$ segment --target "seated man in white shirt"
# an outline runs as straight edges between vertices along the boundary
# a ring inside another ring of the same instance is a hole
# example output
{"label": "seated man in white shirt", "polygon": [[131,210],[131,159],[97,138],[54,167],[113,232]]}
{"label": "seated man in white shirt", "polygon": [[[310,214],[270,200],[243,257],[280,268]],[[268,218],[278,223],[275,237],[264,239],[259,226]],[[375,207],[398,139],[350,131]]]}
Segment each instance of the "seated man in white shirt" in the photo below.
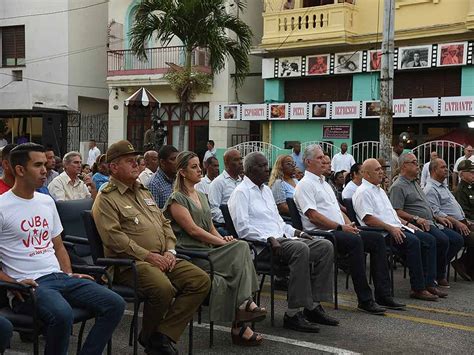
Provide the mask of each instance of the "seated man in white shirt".
{"label": "seated man in white shirt", "polygon": [[[125,302],[121,296],[94,282],[91,276],[72,273],[70,260],[61,238],[62,227],[54,201],[48,196],[34,191],[41,187],[46,179],[46,157],[42,146],[32,143],[24,143],[11,151],[10,161],[15,177],[14,187],[0,197],[0,259],[2,263],[0,271],[0,280],[34,287],[35,291],[38,316],[42,323],[46,342],[44,354],[66,355],[73,326],[73,317],[72,306],[87,309],[95,315],[96,320],[79,354],[101,354],[121,319],[125,308]],[[30,298],[15,295],[11,303],[14,312],[32,314],[33,306]]]}
{"label": "seated man in white shirt", "polygon": [[228,150],[224,155],[224,171],[211,182],[208,196],[212,217],[214,223],[223,224],[225,223],[220,207],[221,204],[226,204],[231,194],[237,186],[241,183],[242,179],[240,176],[243,170],[242,159],[239,150]]}
{"label": "seated man in white shirt", "polygon": [[64,171],[51,181],[51,182],[48,186],[49,192],[55,201],[64,201],[91,198],[95,198],[97,191],[93,182],[90,176],[85,176],[83,182],[79,177],[80,172],[81,174],[82,162],[80,153],[73,151],[69,152],[63,157]]}
{"label": "seated man in white shirt", "polygon": [[[434,286],[434,277],[436,270],[436,244],[434,238],[430,235],[423,232],[417,227],[401,220],[392,206],[385,191],[379,187],[384,175],[383,169],[380,164],[376,159],[369,159],[364,162],[362,169],[364,177],[362,184],[356,191],[353,197],[353,204],[358,219],[361,224],[384,229],[394,238],[394,247],[403,252],[406,256],[407,264],[409,269],[411,289],[410,297],[428,301],[435,301],[439,298],[426,289]],[[427,270],[426,275],[423,269]]]}
{"label": "seated man in white shirt", "polygon": [[[379,233],[359,230],[341,210],[333,190],[325,180],[322,174],[325,168],[323,163],[324,153],[319,145],[310,145],[304,151],[304,162],[306,166],[305,176],[298,184],[294,195],[294,199],[302,220],[304,231],[317,229],[332,230],[337,242],[337,252],[348,257],[349,268],[358,300],[358,309],[371,314],[383,314],[386,309],[380,306],[399,310],[405,306],[397,302],[391,297],[391,288],[386,250],[386,245],[383,235]],[[365,273],[365,258],[364,251],[369,253],[371,258],[371,273],[374,279],[375,291],[375,301]]]}
{"label": "seated man in white shirt", "polygon": [[342,143],[340,147],[342,151],[338,153],[333,156],[331,163],[331,170],[336,173],[336,172],[343,171],[349,171],[352,165],[356,163],[352,155],[347,152],[348,147],[346,143]]}
{"label": "seated man in white shirt", "polygon": [[200,182],[195,185],[195,189],[203,193],[207,196],[209,195],[210,186],[212,181],[219,175],[219,161],[213,155],[206,160],[205,164],[206,168],[204,169],[206,172],[205,176],[201,180]]}
{"label": "seated man in white shirt", "polygon": [[150,150],[144,153],[144,155],[145,166],[146,166],[145,170],[140,173],[139,178],[140,182],[146,187],[148,187],[149,181],[150,183],[151,178],[158,168],[159,162],[158,152],[154,150]]}
{"label": "seated man in white shirt", "polygon": [[[279,257],[283,263],[287,263],[290,269],[288,292],[288,308],[284,317],[284,327],[298,331],[318,333],[319,329],[314,323],[336,326],[340,322],[326,314],[319,301],[332,302],[333,250],[331,242],[324,239],[314,238],[303,232],[296,230],[284,222],[279,214],[270,188],[264,184],[269,179],[269,172],[268,161],[261,152],[253,152],[246,156],[244,164],[245,175],[243,181],[233,192],[228,202],[228,208],[239,238],[251,241],[270,242],[274,253]],[[267,248],[260,248],[256,260],[269,260],[270,252]],[[309,265],[313,263],[315,267],[311,273]]]}

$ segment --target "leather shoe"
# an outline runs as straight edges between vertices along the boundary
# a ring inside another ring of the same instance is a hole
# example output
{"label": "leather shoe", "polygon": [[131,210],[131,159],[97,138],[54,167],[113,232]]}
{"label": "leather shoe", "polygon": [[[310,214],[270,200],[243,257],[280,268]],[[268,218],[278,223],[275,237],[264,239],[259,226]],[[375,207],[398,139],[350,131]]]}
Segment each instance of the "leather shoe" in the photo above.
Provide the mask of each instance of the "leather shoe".
{"label": "leather shoe", "polygon": [[422,300],[427,301],[436,301],[438,300],[438,296],[431,293],[426,290],[417,290],[419,291],[412,290],[410,293],[410,298]]}
{"label": "leather shoe", "polygon": [[449,289],[450,287],[450,286],[446,278],[442,278],[444,279],[437,280],[437,282],[436,282],[439,288],[440,287]]}
{"label": "leather shoe", "polygon": [[448,295],[448,293],[439,289],[440,288],[434,287],[426,287],[427,291],[434,295],[436,295],[441,298],[446,298]]}
{"label": "leather shoe", "polygon": [[304,317],[303,312],[300,311],[291,317],[286,314],[285,313],[284,318],[283,327],[289,329],[301,332],[314,333],[318,333],[320,330],[316,325],[310,322]]}
{"label": "leather shoe", "polygon": [[371,314],[376,315],[382,315],[384,314],[386,310],[375,303],[375,301],[371,300],[370,301],[362,302],[359,303],[357,308],[361,311]]}
{"label": "leather shoe", "polygon": [[150,355],[160,354],[163,355],[177,355],[179,351],[175,348],[174,343],[168,336],[162,333],[156,332],[150,338],[146,347],[145,348],[145,352]]}
{"label": "leather shoe", "polygon": [[404,309],[406,305],[401,303],[396,302],[392,297],[388,296],[387,297],[381,298],[376,299],[376,303],[381,306],[386,308],[393,309],[397,310]]}
{"label": "leather shoe", "polygon": [[468,274],[464,264],[461,260],[454,260],[451,264],[456,272],[465,280],[468,281],[472,281],[472,279],[470,275]]}
{"label": "leather shoe", "polygon": [[306,319],[313,323],[317,323],[325,325],[335,326],[339,325],[339,321],[335,318],[328,315],[322,307],[323,306],[319,305],[312,310],[304,309],[303,314]]}

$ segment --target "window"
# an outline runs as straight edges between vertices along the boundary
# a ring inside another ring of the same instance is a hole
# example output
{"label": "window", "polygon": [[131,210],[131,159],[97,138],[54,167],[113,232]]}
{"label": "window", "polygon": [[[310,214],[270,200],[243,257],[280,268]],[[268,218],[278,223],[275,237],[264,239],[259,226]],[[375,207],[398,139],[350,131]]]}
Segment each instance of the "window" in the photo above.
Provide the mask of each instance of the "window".
{"label": "window", "polygon": [[9,27],[4,27],[0,28],[1,32],[2,44],[1,50],[2,54],[2,66],[21,66],[25,65],[25,35],[24,26],[13,26]]}

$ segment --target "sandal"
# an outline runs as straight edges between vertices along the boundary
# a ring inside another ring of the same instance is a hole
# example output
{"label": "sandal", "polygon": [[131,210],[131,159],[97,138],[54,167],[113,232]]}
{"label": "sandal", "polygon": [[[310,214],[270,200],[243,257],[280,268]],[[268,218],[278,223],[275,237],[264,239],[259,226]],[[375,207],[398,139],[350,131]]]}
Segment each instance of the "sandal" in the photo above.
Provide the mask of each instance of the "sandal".
{"label": "sandal", "polygon": [[258,306],[252,309],[250,309],[251,304],[254,302],[250,297],[247,301],[246,305],[244,310],[243,310],[239,308],[236,312],[236,321],[241,322],[258,322],[264,320],[266,316],[267,312],[265,308],[262,308]]}
{"label": "sandal", "polygon": [[247,326],[242,326],[238,335],[231,331],[232,341],[233,344],[241,346],[257,346],[261,344],[263,340],[263,338],[257,339],[257,338],[260,334],[253,332],[252,336],[251,337],[247,339],[243,337],[243,335],[247,329],[247,328],[251,329]]}

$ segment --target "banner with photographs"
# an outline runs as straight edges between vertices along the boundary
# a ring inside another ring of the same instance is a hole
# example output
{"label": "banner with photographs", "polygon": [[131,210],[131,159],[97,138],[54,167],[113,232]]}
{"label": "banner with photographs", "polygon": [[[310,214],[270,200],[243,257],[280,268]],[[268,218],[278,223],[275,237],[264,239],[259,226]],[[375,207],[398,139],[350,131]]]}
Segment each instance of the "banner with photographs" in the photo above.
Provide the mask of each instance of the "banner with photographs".
{"label": "banner with photographs", "polygon": [[367,71],[371,72],[374,71],[380,71],[381,69],[382,50],[371,50],[369,51],[368,52],[368,60]]}
{"label": "banner with photographs", "polygon": [[467,46],[468,48],[467,42],[460,42],[456,43],[439,44],[438,49],[437,66],[444,66],[465,65],[467,60]]}
{"label": "banner with photographs", "polygon": [[363,101],[363,110],[362,117],[365,118],[375,118],[380,117],[380,101]]}
{"label": "banner with photographs", "polygon": [[412,112],[411,116],[414,117],[438,116],[439,111],[438,102],[438,98],[418,98],[416,99],[412,99]]}
{"label": "banner with photographs", "polygon": [[329,74],[330,62],[330,57],[329,53],[324,55],[312,55],[306,57],[306,76],[321,75],[325,75]]}
{"label": "banner with photographs", "polygon": [[267,118],[267,105],[265,104],[250,104],[248,105],[242,105],[241,113],[242,115],[242,120],[266,120]]}
{"label": "banner with photographs", "polygon": [[329,119],[330,113],[330,103],[328,102],[310,102],[309,105],[310,112],[309,113],[309,119]]}
{"label": "banner with photographs", "polygon": [[219,119],[226,120],[240,120],[239,109],[239,105],[221,105],[219,109]]}
{"label": "banner with photographs", "polygon": [[286,103],[276,103],[274,104],[269,104],[268,113],[268,118],[271,120],[284,120],[288,119],[288,104]]}
{"label": "banner with photographs", "polygon": [[301,66],[302,58],[298,56],[299,57],[291,57],[279,58],[278,63],[279,68],[278,71],[278,77],[299,77],[302,75],[301,70]]}
{"label": "banner with photographs", "polygon": [[308,117],[308,111],[307,113],[308,108],[308,104],[306,103],[291,103],[289,106],[289,116],[290,120],[306,120]]}
{"label": "banner with photographs", "polygon": [[393,100],[393,113],[394,113],[393,117],[397,118],[404,117],[409,117],[410,115],[410,99],[397,99]]}
{"label": "banner with photographs", "polygon": [[405,47],[399,48],[398,57],[398,69],[402,70],[409,69],[426,68],[431,67],[431,55],[432,45],[425,45],[423,46],[419,46]]}
{"label": "banner with photographs", "polygon": [[339,74],[354,73],[362,71],[362,51],[358,51],[356,52],[335,54],[334,73]]}

